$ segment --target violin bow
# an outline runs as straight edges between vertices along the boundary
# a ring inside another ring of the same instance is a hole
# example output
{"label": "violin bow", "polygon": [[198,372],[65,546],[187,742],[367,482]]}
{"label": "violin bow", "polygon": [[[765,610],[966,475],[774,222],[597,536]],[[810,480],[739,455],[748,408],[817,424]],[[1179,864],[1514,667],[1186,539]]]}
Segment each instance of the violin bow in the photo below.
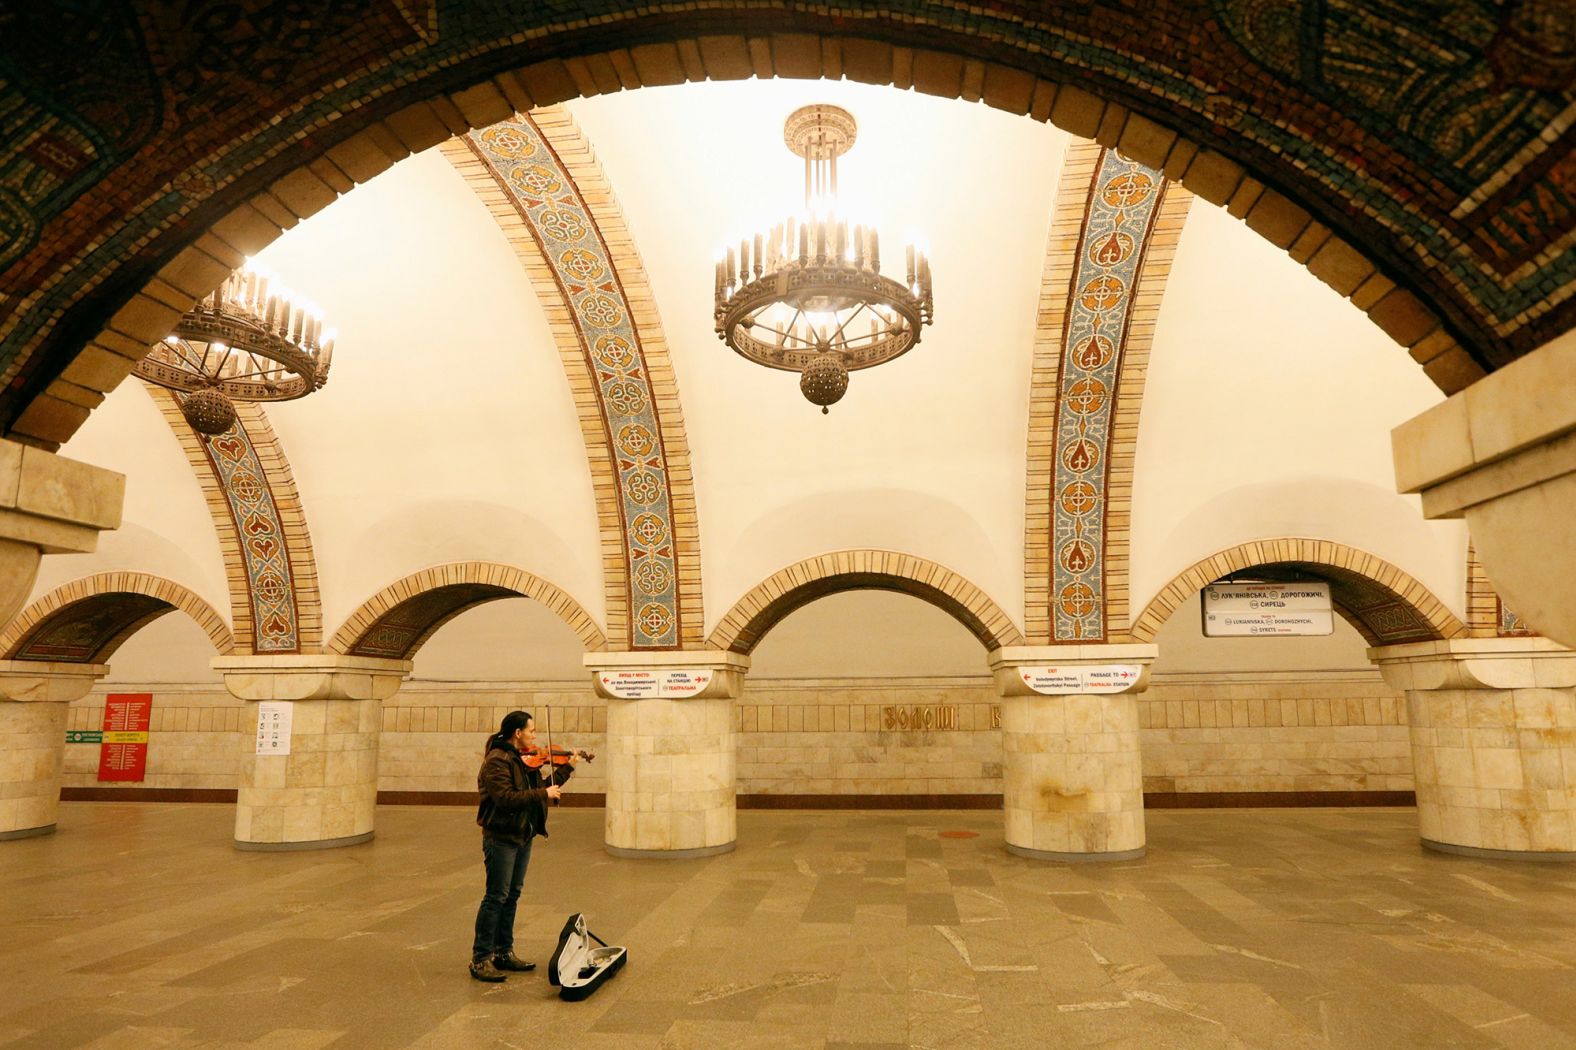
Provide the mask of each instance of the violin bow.
{"label": "violin bow", "polygon": [[547,734],[548,741],[546,766],[550,785],[558,785],[556,773],[553,762],[553,752],[551,722],[551,710],[550,705],[544,705]]}

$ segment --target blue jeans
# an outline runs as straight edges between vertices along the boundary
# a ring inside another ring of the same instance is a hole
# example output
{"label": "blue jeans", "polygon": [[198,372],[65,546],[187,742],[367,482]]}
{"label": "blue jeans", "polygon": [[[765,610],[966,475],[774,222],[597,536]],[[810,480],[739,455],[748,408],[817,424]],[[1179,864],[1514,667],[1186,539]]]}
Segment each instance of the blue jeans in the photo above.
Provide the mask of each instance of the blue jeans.
{"label": "blue jeans", "polygon": [[473,947],[473,961],[510,953],[512,949],[514,920],[531,851],[529,839],[523,846],[491,838],[483,838],[483,850],[486,878],[486,890],[477,914]]}

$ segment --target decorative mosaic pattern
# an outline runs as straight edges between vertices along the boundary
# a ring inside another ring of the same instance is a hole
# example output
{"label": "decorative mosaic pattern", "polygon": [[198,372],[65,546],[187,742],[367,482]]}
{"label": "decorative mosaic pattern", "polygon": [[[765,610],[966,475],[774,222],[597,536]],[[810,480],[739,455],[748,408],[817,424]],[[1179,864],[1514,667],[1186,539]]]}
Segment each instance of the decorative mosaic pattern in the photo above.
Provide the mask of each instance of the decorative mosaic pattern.
{"label": "decorative mosaic pattern", "polygon": [[352,655],[408,660],[420,644],[445,622],[469,608],[490,600],[516,596],[517,592],[502,587],[474,584],[464,584],[438,588],[415,596],[399,604],[377,620],[348,651]]}
{"label": "decorative mosaic pattern", "polygon": [[172,610],[174,606],[158,598],[134,593],[108,593],[94,596],[66,606],[44,620],[23,637],[5,659],[89,663],[103,662],[118,644],[140,627]]}
{"label": "decorative mosaic pattern", "polygon": [[621,516],[629,582],[630,644],[631,649],[666,649],[680,646],[680,617],[672,509],[666,457],[656,405],[639,336],[607,248],[571,176],[530,118],[521,116],[468,135],[467,141],[510,195],[550,266],[570,311],[597,388],[609,443],[616,457]]}
{"label": "decorative mosaic pattern", "polygon": [[[965,55],[1125,101],[1194,143],[1234,158],[1308,208],[1448,318],[1483,367],[1497,367],[1565,330],[1576,317],[1576,179],[1571,122],[1573,54],[1563,0],[1464,0],[1448,5],[1365,4],[1352,0],[1164,0],[1148,5],[969,3],[959,0],[850,0],[836,7],[744,0],[718,5],[593,0],[440,5],[399,0],[346,0],[321,9],[197,0],[186,3],[85,0],[69,4],[10,4],[0,16],[0,267],[0,414],[2,427],[72,358],[104,309],[91,294],[107,281],[136,288],[181,244],[266,186],[284,149],[316,157],[322,133],[335,140],[420,98],[470,84],[487,73],[539,62],[521,81],[536,105],[583,93],[712,76],[847,74],[954,95],[976,95],[1021,112],[1037,89],[960,60]],[[765,15],[771,26],[746,40],[740,28]],[[456,127],[464,118],[444,101],[442,120]],[[861,49],[835,46],[843,35],[863,38]],[[834,38],[823,54],[816,33]]]}
{"label": "decorative mosaic pattern", "polygon": [[1102,641],[1106,639],[1105,598],[1105,522],[1113,414],[1127,326],[1143,258],[1164,189],[1161,174],[1107,149],[1101,155],[1091,189],[1066,312],[1057,396],[1051,516],[1051,627],[1054,641]]}
{"label": "decorative mosaic pattern", "polygon": [[1537,631],[1526,621],[1515,612],[1504,604],[1503,600],[1496,599],[1497,613],[1497,634],[1501,637],[1528,637],[1537,635]]}
{"label": "decorative mosaic pattern", "polygon": [[240,420],[229,430],[202,444],[204,451],[220,483],[234,523],[247,578],[253,625],[253,651],[258,654],[299,652],[301,648],[295,587],[284,530],[265,470]]}

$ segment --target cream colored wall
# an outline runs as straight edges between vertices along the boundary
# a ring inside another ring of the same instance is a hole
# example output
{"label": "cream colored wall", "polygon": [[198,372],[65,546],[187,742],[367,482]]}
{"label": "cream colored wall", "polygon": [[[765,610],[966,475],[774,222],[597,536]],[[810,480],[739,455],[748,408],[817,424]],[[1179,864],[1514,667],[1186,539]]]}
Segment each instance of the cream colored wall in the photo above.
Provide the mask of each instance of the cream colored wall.
{"label": "cream colored wall", "polygon": [[[1030,351],[1042,257],[1066,135],[1046,125],[972,105],[853,83],[774,81],[658,88],[580,100],[568,106],[595,146],[642,252],[665,324],[689,429],[701,523],[707,631],[749,588],[790,563],[831,550],[860,547],[896,549],[937,561],[967,576],[1021,623],[1023,500]],[[932,251],[938,317],[917,348],[896,362],[852,374],[848,395],[825,416],[801,398],[794,375],[750,364],[723,346],[713,333],[711,260],[720,244],[801,208],[804,166],[782,144],[782,121],[796,106],[826,101],[849,108],[859,123],[858,141],[839,163],[839,191],[854,212],[879,225],[886,273],[900,270],[905,236],[917,231]]]}
{"label": "cream colored wall", "polygon": [[312,532],[321,584],[325,633],[330,635],[359,604],[396,579],[437,563],[470,559],[500,562],[530,571],[562,587],[600,623],[604,618],[599,539],[586,454],[564,371],[535,293],[492,217],[437,150],[430,150],[400,163],[283,236],[258,257],[290,286],[310,295],[340,332],[330,382],[311,397],[271,408],[270,415],[292,465]]}
{"label": "cream colored wall", "polygon": [[[997,701],[978,641],[948,616],[907,595],[856,591],[819,600],[791,614],[763,638],[737,708],[739,791],[744,794],[998,794],[1001,790],[1001,737],[992,720]],[[1162,629],[1152,687],[1137,699],[1145,790],[1158,792],[1403,791],[1412,787],[1404,701],[1365,661],[1363,640],[1342,621],[1328,639],[1202,639],[1195,600],[1179,610]],[[480,741],[511,708],[531,710],[544,731],[550,708],[555,743],[601,751],[605,745],[606,707],[589,689],[576,638],[552,615],[529,601],[509,599],[466,612],[439,631],[416,657],[416,676],[383,706],[379,786],[383,791],[462,792],[471,791]],[[155,695],[147,787],[233,788],[242,748],[243,709],[206,669],[206,637],[180,615],[170,613],[117,652],[108,681],[71,709],[69,729],[98,728],[106,692],[150,692]],[[69,745],[65,783],[74,787],[95,786],[97,747]],[[575,790],[605,791],[606,762],[583,767]],[[954,728],[903,728],[916,711],[947,714]]]}
{"label": "cream colored wall", "polygon": [[1221,209],[1197,202],[1184,229],[1157,326],[1139,432],[1133,496],[1132,603],[1136,615],[1169,580],[1202,558],[1249,540],[1293,536],[1332,540],[1373,553],[1415,576],[1458,616],[1464,616],[1466,530],[1460,522],[1423,522],[1416,498],[1395,495],[1389,429],[1443,399],[1418,366],[1354,307]]}
{"label": "cream colored wall", "polygon": [[100,534],[96,553],[45,556],[30,601],[67,582],[99,572],[136,571],[161,576],[180,584],[207,601],[228,624],[231,609],[222,555],[212,519],[188,460],[142,383],[134,378],[122,382],[61,450],[61,455],[125,474],[127,481],[122,526]]}

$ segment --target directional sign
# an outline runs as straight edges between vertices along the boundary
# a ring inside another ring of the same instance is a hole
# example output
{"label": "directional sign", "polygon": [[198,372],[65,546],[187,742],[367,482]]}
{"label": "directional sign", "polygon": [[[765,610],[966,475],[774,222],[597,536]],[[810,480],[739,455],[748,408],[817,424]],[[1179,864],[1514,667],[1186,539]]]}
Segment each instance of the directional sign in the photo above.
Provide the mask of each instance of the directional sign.
{"label": "directional sign", "polygon": [[1019,673],[1026,686],[1034,692],[1044,695],[1073,695],[1115,693],[1122,692],[1135,686],[1143,673],[1140,665],[1109,665],[1053,666],[1021,667]]}
{"label": "directional sign", "polygon": [[707,670],[635,671],[600,671],[597,675],[603,688],[612,696],[623,699],[663,698],[678,699],[699,695],[712,681],[715,672]]}
{"label": "directional sign", "polygon": [[1209,637],[1284,636],[1313,636],[1330,635],[1333,631],[1333,611],[1328,583],[1321,581],[1290,583],[1212,584],[1203,589],[1201,602],[1204,636]]}
{"label": "directional sign", "polygon": [[599,675],[600,682],[610,695],[623,699],[634,699],[653,698],[659,695],[660,684],[658,673],[649,671],[601,671]]}

